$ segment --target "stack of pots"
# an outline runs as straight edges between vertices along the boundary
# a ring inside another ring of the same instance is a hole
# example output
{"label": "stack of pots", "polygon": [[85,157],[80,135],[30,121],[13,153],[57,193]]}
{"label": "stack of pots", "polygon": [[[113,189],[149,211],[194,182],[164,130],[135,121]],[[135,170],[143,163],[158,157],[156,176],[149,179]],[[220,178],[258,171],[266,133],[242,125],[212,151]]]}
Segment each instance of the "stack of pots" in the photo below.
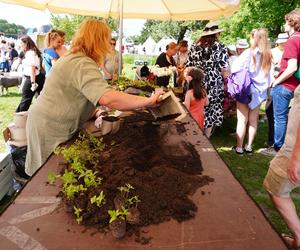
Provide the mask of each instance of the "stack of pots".
{"label": "stack of pots", "polygon": [[28,112],[19,112],[18,113],[14,113],[13,119],[13,123],[9,123],[8,127],[10,134],[10,138],[8,142],[10,144],[15,146],[20,147],[27,145],[26,126]]}

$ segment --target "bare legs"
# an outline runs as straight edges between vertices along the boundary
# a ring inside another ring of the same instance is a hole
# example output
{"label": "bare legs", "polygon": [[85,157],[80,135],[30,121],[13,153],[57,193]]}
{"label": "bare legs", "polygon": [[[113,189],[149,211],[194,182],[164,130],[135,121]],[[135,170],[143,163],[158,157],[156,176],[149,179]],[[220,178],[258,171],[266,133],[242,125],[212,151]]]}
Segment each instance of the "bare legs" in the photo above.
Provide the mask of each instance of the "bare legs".
{"label": "bare legs", "polygon": [[241,148],[243,147],[244,139],[246,134],[247,128],[247,124],[248,126],[248,147],[251,147],[255,137],[257,129],[257,126],[259,111],[260,106],[256,108],[253,110],[249,109],[248,105],[243,104],[239,102],[237,102],[237,126],[236,130],[237,136],[237,147]]}
{"label": "bare legs", "polygon": [[275,205],[279,212],[282,216],[293,234],[294,240],[292,239],[289,240],[289,243],[295,247],[299,247],[300,245],[300,222],[296,211],[295,206],[291,198],[285,198],[271,195],[271,197]]}
{"label": "bare legs", "polygon": [[210,138],[212,130],[212,127],[208,128],[206,128],[205,127],[204,132],[208,139],[209,138]]}

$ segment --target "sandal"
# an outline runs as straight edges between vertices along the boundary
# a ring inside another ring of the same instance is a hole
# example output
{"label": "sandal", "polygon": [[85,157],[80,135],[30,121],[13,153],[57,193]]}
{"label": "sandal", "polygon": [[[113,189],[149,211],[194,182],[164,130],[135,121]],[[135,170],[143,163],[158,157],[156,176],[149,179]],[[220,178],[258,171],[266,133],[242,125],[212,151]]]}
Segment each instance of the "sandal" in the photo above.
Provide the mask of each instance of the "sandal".
{"label": "sandal", "polygon": [[293,236],[285,234],[281,234],[281,236],[286,244],[290,246],[291,247],[293,248],[291,249],[300,250],[300,245],[297,246],[295,243],[295,240]]}

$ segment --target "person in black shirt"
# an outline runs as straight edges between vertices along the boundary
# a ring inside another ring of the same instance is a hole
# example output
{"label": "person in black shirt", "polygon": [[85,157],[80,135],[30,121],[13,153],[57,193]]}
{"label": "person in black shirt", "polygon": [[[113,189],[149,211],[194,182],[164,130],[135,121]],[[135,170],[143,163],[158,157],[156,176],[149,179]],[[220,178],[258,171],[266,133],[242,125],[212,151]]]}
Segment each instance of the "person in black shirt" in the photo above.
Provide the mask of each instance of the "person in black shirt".
{"label": "person in black shirt", "polygon": [[[160,66],[161,67],[177,66],[176,65],[176,63],[173,57],[177,52],[177,44],[173,42],[170,42],[166,47],[166,52],[161,53],[158,57],[155,64]],[[164,76],[160,77],[157,77],[156,82],[157,85],[162,87],[166,87],[169,84],[170,76]]]}
{"label": "person in black shirt", "polygon": [[15,45],[13,42],[9,44],[9,66],[11,69],[11,66],[14,60],[18,58],[18,53],[15,49]]}

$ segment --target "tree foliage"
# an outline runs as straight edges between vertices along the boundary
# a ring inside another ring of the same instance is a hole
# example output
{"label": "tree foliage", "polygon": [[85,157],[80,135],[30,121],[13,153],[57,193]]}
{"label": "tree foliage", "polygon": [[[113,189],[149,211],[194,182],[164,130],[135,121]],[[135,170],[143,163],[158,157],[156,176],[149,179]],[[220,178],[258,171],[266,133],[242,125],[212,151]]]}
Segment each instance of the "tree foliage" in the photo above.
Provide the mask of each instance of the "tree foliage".
{"label": "tree foliage", "polygon": [[235,14],[228,18],[221,21],[221,26],[226,30],[222,35],[222,41],[228,44],[230,43],[234,43],[237,37],[244,38],[248,38],[250,33],[252,29],[257,28],[266,28],[269,32],[269,37],[274,38],[281,32],[281,29],[284,23],[284,16],[291,11],[297,7],[300,7],[300,0],[241,0],[240,9]]}
{"label": "tree foliage", "polygon": [[151,35],[151,36],[155,41],[159,41],[161,38],[165,37],[169,37],[173,38],[178,41],[182,40],[184,37],[187,31],[188,31],[192,32],[197,30],[201,30],[207,22],[208,21],[165,21],[147,20],[145,23],[140,36],[137,36],[133,37],[133,38],[135,42],[144,43],[147,38]]}
{"label": "tree foliage", "polygon": [[[56,15],[52,15],[51,18],[51,23],[53,27],[53,28],[63,30],[66,34],[66,41],[70,41],[84,19],[89,18],[94,18],[100,20],[104,19],[100,17],[94,17],[78,15],[68,15],[62,16]],[[117,21],[111,18],[105,19],[112,30],[112,31],[116,31],[118,25]]]}
{"label": "tree foliage", "polygon": [[0,19],[0,33],[2,33],[6,34],[4,35],[9,37],[10,36],[16,38],[17,38],[18,34],[23,33],[24,33],[25,29],[23,26],[15,24],[16,23],[10,23],[6,21],[8,20]]}

